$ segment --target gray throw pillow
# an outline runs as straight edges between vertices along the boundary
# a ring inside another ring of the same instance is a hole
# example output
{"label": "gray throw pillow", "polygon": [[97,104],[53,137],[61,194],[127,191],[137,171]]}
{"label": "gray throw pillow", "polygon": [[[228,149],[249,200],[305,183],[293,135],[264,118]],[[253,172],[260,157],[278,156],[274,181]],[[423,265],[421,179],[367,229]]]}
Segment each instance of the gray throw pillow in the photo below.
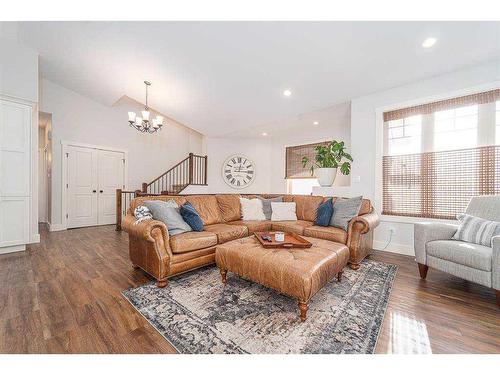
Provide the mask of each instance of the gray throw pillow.
{"label": "gray throw pillow", "polygon": [[281,196],[273,198],[270,198],[266,199],[258,196],[257,198],[261,200],[263,206],[263,210],[266,220],[271,220],[272,212],[271,202],[283,202],[283,197]]}
{"label": "gray throw pillow", "polygon": [[333,214],[330,221],[330,226],[336,227],[341,229],[348,230],[348,224],[351,219],[357,216],[361,207],[363,196],[348,199],[346,198],[340,198],[335,201],[333,205]]}
{"label": "gray throw pillow", "polygon": [[174,200],[165,201],[157,200],[144,201],[144,205],[152,212],[153,219],[161,221],[166,224],[169,234],[173,236],[174,235],[184,233],[192,230],[190,226],[184,221],[180,213],[179,207]]}

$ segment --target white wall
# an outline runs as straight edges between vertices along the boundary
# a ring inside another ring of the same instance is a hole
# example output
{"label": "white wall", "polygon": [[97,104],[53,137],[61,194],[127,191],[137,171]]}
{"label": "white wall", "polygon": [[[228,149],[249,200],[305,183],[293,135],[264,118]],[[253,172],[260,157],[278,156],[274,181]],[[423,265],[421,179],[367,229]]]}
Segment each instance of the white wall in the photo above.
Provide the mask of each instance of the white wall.
{"label": "white wall", "polygon": [[[380,168],[380,160],[376,160],[376,111],[380,108],[445,94],[500,80],[500,61],[494,61],[425,80],[351,100],[351,148],[355,162],[352,169],[352,195],[361,195],[374,200],[378,191],[375,184],[376,168]],[[387,250],[405,253],[410,255],[414,254],[413,247],[413,223],[408,222],[404,219],[397,219],[389,222],[389,218],[383,218],[381,224],[375,232],[375,244],[378,249],[386,244],[389,237],[389,229],[394,228],[394,234],[391,243]],[[359,182],[354,182],[356,177],[360,177]]]}
{"label": "white wall", "polygon": [[3,33],[0,31],[0,93],[9,96],[26,100],[33,102],[38,102],[38,54],[32,50],[21,45],[14,40],[9,38],[2,38]]}
{"label": "white wall", "polygon": [[[271,139],[247,139],[225,138],[206,138],[206,144],[208,159],[208,191],[211,193],[262,193],[270,191],[270,181],[272,160],[271,157]],[[251,185],[242,189],[233,189],[224,182],[222,176],[222,166],[225,160],[233,154],[242,154],[246,156],[254,162],[255,170],[255,179]]]}
{"label": "white wall", "polygon": [[[349,151],[351,141],[350,138],[350,103],[342,103],[310,114],[301,116],[305,118],[299,126],[294,126],[290,128],[285,127],[286,123],[281,124],[278,128],[284,128],[277,134],[273,134],[271,156],[272,160],[271,181],[271,193],[286,193],[285,166],[285,150],[287,146],[291,146],[333,140],[344,141]],[[350,176],[344,176],[339,171],[334,186],[346,186],[350,184]],[[316,119],[319,123],[317,126],[312,124]]]}
{"label": "white wall", "polygon": [[125,149],[128,153],[129,160],[127,189],[134,190],[140,188],[141,182],[149,182],[187,156],[189,152],[201,155],[203,146],[203,135],[172,120],[166,120],[163,128],[158,134],[142,134],[128,125],[127,111],[138,111],[142,109],[138,103],[125,97],[112,107],[107,107],[43,78],[41,84],[41,111],[52,114],[52,152],[53,156],[51,218],[51,224],[55,229],[61,222],[62,215],[61,208],[61,185],[62,155],[61,140]]}

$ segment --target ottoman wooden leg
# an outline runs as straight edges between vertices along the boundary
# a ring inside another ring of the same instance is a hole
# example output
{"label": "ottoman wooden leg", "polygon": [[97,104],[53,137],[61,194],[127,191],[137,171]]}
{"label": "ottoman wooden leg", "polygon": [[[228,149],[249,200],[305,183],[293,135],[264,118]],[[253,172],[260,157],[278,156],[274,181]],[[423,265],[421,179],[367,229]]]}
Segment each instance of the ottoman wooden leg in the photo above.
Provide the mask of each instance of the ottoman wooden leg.
{"label": "ottoman wooden leg", "polygon": [[341,282],[343,271],[339,271],[337,275],[337,281],[340,282]]}
{"label": "ottoman wooden leg", "polygon": [[308,304],[304,302],[300,301],[298,301],[298,305],[300,310],[300,318],[303,323],[306,319],[306,315],[308,310]]}
{"label": "ottoman wooden leg", "polygon": [[227,282],[227,270],[221,268],[220,271],[221,276],[223,284],[226,284]]}

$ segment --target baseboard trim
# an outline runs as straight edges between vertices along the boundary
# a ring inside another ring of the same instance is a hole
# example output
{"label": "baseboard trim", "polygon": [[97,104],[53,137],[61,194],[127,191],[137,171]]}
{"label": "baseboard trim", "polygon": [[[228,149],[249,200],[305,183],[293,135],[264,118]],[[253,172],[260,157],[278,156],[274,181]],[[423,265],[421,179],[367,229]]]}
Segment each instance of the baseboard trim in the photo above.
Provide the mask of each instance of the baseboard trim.
{"label": "baseboard trim", "polygon": [[0,254],[4,254],[18,252],[27,250],[26,249],[26,245],[16,245],[12,246],[9,246],[1,248],[0,249]]}
{"label": "baseboard trim", "polygon": [[52,232],[58,231],[62,231],[68,229],[62,224],[54,224],[48,223],[49,231]]}
{"label": "baseboard trim", "polygon": [[374,249],[399,254],[413,256],[415,255],[413,246],[405,245],[403,244],[391,243],[384,249],[387,243],[383,241],[377,241],[375,240],[373,244]]}

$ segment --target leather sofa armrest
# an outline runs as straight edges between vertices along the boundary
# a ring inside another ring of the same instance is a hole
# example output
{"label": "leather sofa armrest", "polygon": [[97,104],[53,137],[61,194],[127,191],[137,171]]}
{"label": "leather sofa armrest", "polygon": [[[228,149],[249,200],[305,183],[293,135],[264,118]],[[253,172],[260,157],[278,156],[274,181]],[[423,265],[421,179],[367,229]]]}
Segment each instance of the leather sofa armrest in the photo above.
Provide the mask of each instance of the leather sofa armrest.
{"label": "leather sofa armrest", "polygon": [[172,254],[169,243],[169,234],[166,226],[163,222],[156,220],[145,220],[141,222],[136,224],[136,220],[134,216],[128,213],[122,221],[122,227],[129,235],[148,242],[154,242],[160,239],[157,237],[160,236],[163,243],[165,249],[169,256],[172,256]]}
{"label": "leather sofa armrest", "polygon": [[417,263],[426,265],[426,243],[431,241],[440,240],[450,240],[453,236],[458,228],[458,225],[449,223],[431,222],[414,223],[414,247]]}
{"label": "leather sofa armrest", "polygon": [[361,234],[365,234],[379,225],[380,221],[379,215],[373,212],[367,214],[361,215],[354,218],[349,222],[348,233],[352,231],[355,226],[359,228]]}
{"label": "leather sofa armrest", "polygon": [[500,290],[500,235],[498,236],[494,236],[491,243],[492,245],[492,288],[496,290]]}

